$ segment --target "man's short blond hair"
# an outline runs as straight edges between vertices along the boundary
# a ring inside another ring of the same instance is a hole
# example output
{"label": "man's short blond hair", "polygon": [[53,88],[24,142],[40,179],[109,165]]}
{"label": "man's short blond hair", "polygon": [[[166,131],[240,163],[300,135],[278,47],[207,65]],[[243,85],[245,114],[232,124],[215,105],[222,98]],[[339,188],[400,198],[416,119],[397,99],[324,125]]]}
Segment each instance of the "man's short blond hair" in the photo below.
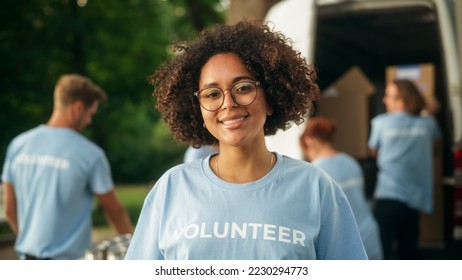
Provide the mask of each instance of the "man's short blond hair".
{"label": "man's short blond hair", "polygon": [[54,99],[55,107],[66,107],[72,104],[77,101],[81,101],[87,108],[91,106],[96,102],[101,102],[107,100],[107,94],[101,87],[96,84],[90,79],[86,77],[79,74],[66,74],[62,75],[56,84],[54,91]]}

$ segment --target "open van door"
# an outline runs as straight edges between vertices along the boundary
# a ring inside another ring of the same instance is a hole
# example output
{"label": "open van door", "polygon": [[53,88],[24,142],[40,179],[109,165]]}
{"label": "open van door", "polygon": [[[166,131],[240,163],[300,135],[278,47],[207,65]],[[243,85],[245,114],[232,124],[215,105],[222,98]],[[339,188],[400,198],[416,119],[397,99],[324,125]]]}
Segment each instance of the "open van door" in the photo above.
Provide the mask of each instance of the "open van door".
{"label": "open van door", "polygon": [[[316,7],[316,0],[286,0],[276,3],[268,12],[265,21],[274,26],[275,30],[280,31],[292,40],[296,49],[310,62],[313,55],[313,42],[311,39],[315,31]],[[287,130],[278,132],[275,136],[266,137],[266,142],[269,150],[276,151],[282,154],[298,159],[302,159],[302,152],[299,143],[299,136],[302,132],[305,126],[293,126]]]}
{"label": "open van door", "polygon": [[[453,235],[454,239],[458,240],[462,240],[462,141],[460,136],[459,141],[459,145],[454,148],[454,172],[453,177],[449,177],[448,184],[454,186],[452,194],[453,198],[453,216],[452,218],[454,222],[453,231]],[[455,10],[456,34],[458,45],[458,49],[459,59],[458,63],[459,69],[459,75],[457,78],[460,84],[462,82],[462,1],[455,1]],[[462,92],[462,85],[459,84],[459,99],[461,99]],[[462,122],[462,115],[459,120]]]}
{"label": "open van door", "polygon": [[[360,69],[374,87],[374,92],[366,99],[367,113],[364,122],[366,127],[373,117],[386,111],[382,101],[388,73],[387,69],[400,70],[393,73],[410,73],[417,79],[431,77],[432,94],[440,107],[435,116],[442,130],[443,136],[442,155],[435,163],[435,213],[424,217],[421,226],[421,242],[429,245],[447,243],[462,237],[462,79],[461,67],[462,63],[462,1],[457,0],[284,0],[274,5],[268,13],[265,21],[272,21],[278,29],[294,40],[297,47],[302,46],[301,52],[318,70],[319,85],[323,94],[321,102],[329,88],[344,77],[350,69]],[[298,142],[302,127],[294,127],[290,130],[278,133],[275,137],[267,137],[267,142],[270,149],[299,159],[303,157]],[[339,110],[355,108],[355,101],[348,104],[338,102]],[[366,188],[370,197],[376,184],[370,183]],[[361,162],[368,162],[366,159],[353,155]],[[349,129],[359,123],[348,123]],[[431,72],[425,72],[428,66],[432,68]],[[361,145],[366,141],[355,141]],[[352,140],[342,138],[343,142]],[[412,69],[407,72],[400,69]]]}

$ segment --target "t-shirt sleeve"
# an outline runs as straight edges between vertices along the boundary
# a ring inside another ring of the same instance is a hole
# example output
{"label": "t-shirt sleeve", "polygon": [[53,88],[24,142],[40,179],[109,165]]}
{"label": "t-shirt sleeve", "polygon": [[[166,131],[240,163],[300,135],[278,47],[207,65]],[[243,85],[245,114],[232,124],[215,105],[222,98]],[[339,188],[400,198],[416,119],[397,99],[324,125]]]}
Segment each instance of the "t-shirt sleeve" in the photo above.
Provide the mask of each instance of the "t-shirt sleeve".
{"label": "t-shirt sleeve", "polygon": [[10,144],[7,149],[7,150],[3,166],[3,169],[1,178],[3,182],[9,182],[13,183],[14,179],[11,170],[11,164],[13,156],[12,155],[13,153],[12,148],[12,144]]}
{"label": "t-shirt sleeve", "polygon": [[352,210],[345,195],[334,181],[331,181],[331,185],[326,192],[321,202],[321,207],[328,211],[323,211],[320,231],[316,242],[317,252],[317,259],[334,260],[366,260],[367,256]]}
{"label": "t-shirt sleeve", "polygon": [[371,131],[370,136],[368,142],[368,147],[372,149],[376,149],[379,147],[380,143],[379,130],[378,123],[377,119],[373,119],[371,123]]}
{"label": "t-shirt sleeve", "polygon": [[161,221],[162,203],[163,198],[162,191],[159,190],[159,182],[155,185],[145,200],[133,235],[129,247],[125,256],[125,260],[162,260],[164,257],[159,248],[159,234]]}
{"label": "t-shirt sleeve", "polygon": [[434,118],[430,117],[429,119],[430,119],[432,130],[432,135],[434,140],[441,138],[441,131],[439,126]]}
{"label": "t-shirt sleeve", "polygon": [[90,187],[93,193],[100,194],[104,194],[108,192],[113,188],[114,184],[112,178],[109,162],[103,153],[96,161],[93,168],[91,169],[90,180]]}

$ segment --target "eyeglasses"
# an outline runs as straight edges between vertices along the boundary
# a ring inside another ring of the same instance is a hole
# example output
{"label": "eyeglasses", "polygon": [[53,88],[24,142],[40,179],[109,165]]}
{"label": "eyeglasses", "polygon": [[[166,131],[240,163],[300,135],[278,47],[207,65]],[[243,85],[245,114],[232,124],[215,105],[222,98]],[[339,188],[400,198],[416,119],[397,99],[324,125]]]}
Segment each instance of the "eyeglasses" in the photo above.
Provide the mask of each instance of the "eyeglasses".
{"label": "eyeglasses", "polygon": [[260,82],[254,81],[242,81],[235,84],[229,89],[224,90],[217,87],[213,87],[205,88],[193,93],[198,99],[200,104],[205,110],[210,111],[216,111],[221,108],[224,103],[225,97],[225,91],[229,90],[232,98],[235,103],[241,106],[246,106],[252,104],[256,100],[257,92],[257,87],[260,86]]}

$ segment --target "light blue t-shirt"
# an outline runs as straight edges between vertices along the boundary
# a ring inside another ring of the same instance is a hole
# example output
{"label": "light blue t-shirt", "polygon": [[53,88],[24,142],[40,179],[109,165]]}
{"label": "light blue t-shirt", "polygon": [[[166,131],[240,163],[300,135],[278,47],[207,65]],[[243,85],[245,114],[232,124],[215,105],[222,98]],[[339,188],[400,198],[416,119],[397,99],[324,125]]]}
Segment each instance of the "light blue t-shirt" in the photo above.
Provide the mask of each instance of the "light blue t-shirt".
{"label": "light blue t-shirt", "polygon": [[348,199],[354,215],[369,259],[379,260],[383,259],[383,255],[378,224],[377,223],[367,202],[365,195],[364,177],[361,167],[355,159],[345,153],[338,153],[332,156],[319,157],[311,163],[319,167],[332,177],[340,186]]}
{"label": "light blue t-shirt", "polygon": [[91,245],[91,214],[94,194],[103,194],[109,192],[113,187],[109,164],[103,151],[96,145],[74,130],[65,128],[52,128],[43,124],[16,137],[10,144],[8,148],[2,175],[2,181],[13,183],[17,204],[19,233],[16,240],[15,249],[20,256],[28,254],[40,257],[58,259],[78,259],[82,257],[86,248]]}
{"label": "light blue t-shirt", "polygon": [[172,260],[195,259],[203,260],[212,259],[239,259],[243,260],[282,259],[367,259],[357,226],[347,199],[337,184],[322,171],[308,163],[276,154],[277,161],[273,169],[264,177],[254,182],[243,184],[235,184],[223,181],[214,174],[209,165],[210,157],[174,167],[165,173],[157,182],[146,198],[125,259],[167,259]]}
{"label": "light blue t-shirt", "polygon": [[434,141],[440,138],[441,132],[436,122],[432,117],[426,116],[416,116],[403,112],[389,113],[380,115],[372,119],[372,124],[371,133],[368,144],[370,148],[378,150],[377,161],[379,169],[377,185],[374,195],[375,199],[392,199],[397,200],[406,204],[411,208],[425,212],[430,214],[433,210],[433,147]]}

